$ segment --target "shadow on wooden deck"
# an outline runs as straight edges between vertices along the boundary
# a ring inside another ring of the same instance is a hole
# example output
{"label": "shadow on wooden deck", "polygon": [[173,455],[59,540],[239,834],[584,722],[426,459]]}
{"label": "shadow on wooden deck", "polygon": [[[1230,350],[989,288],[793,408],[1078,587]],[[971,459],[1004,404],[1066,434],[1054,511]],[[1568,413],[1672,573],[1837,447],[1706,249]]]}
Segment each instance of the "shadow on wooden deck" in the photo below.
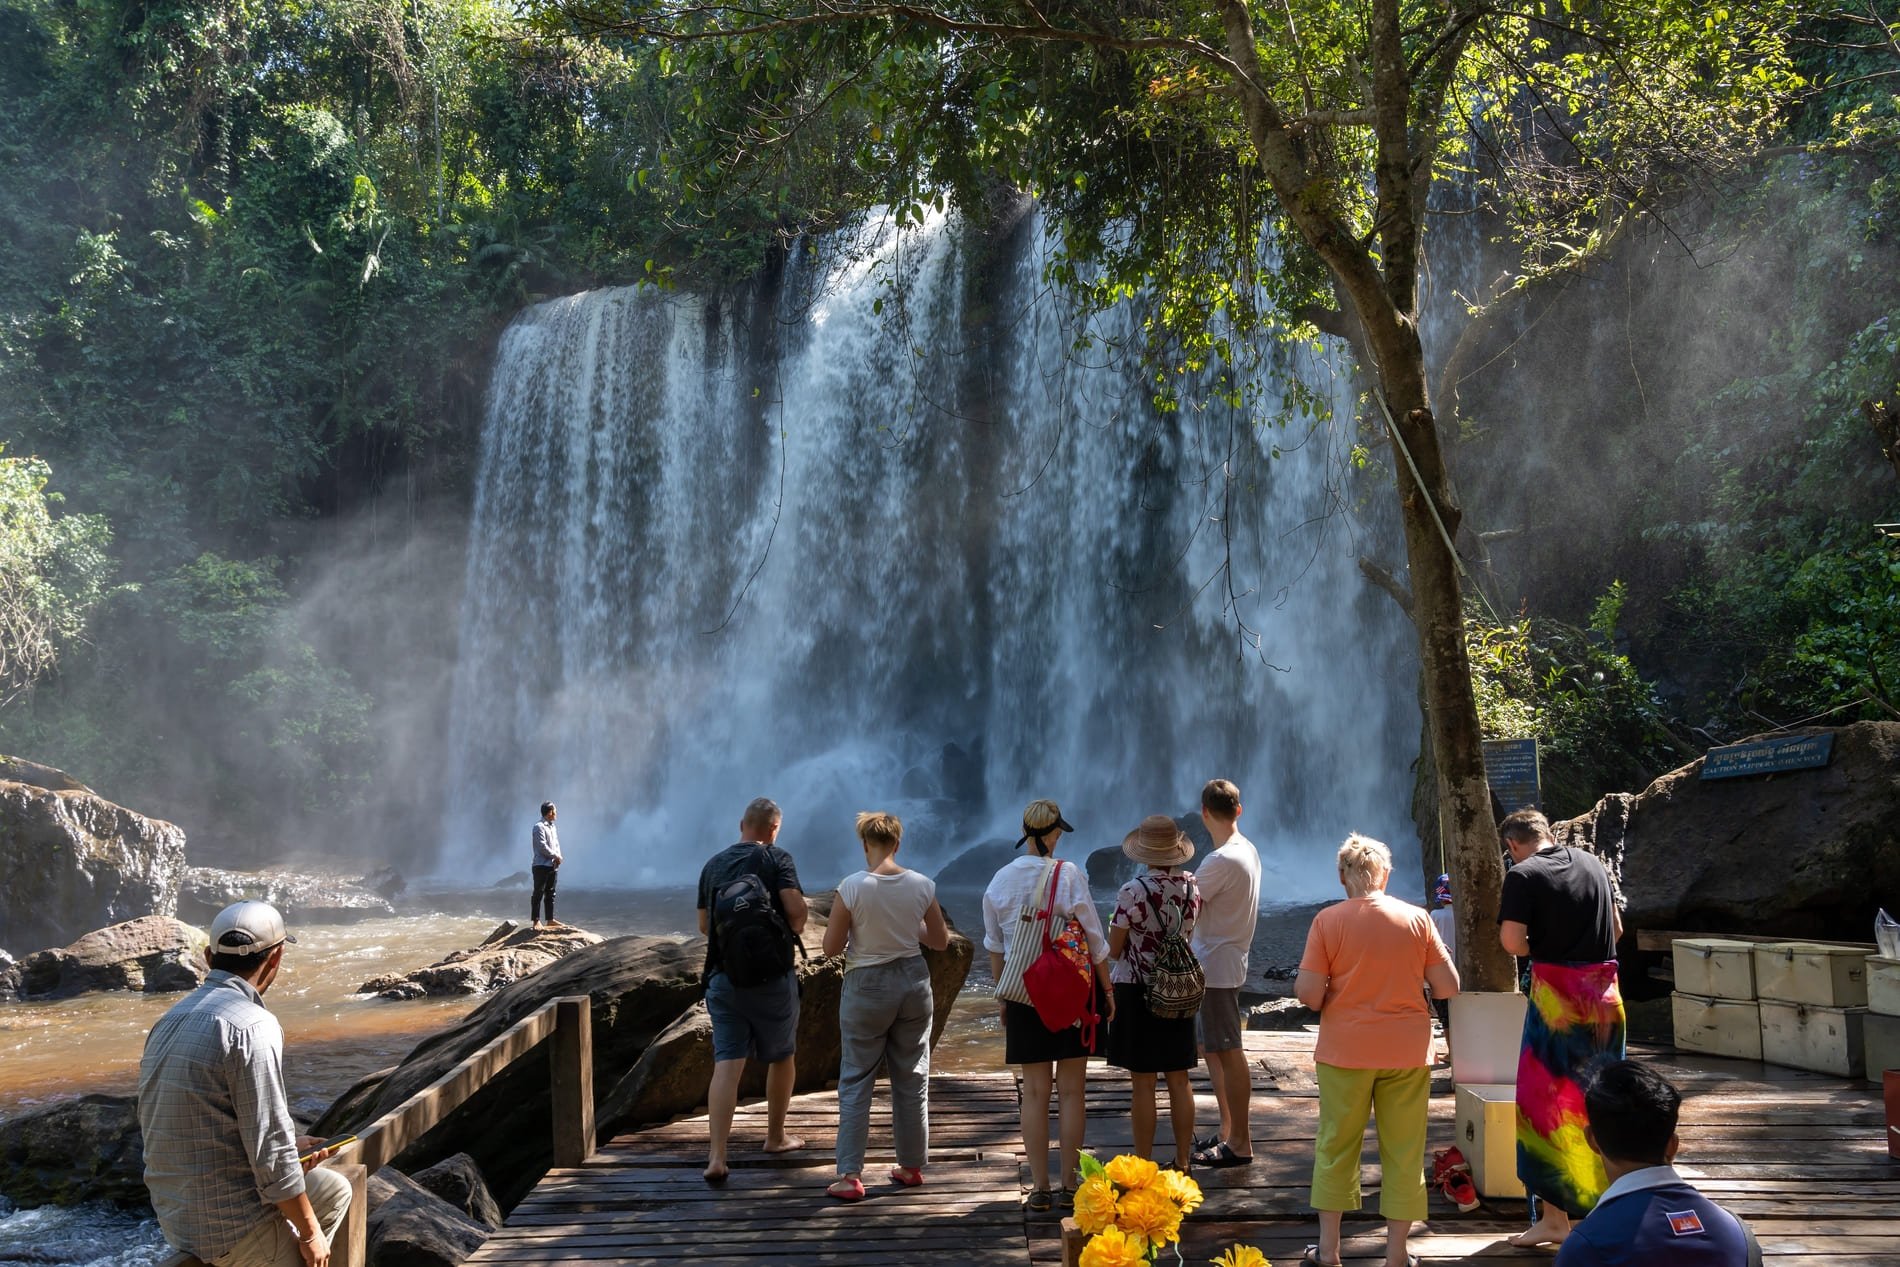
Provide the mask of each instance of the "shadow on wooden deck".
{"label": "shadow on wooden deck", "polygon": [[[764,1105],[742,1105],[734,1126],[732,1178],[720,1189],[703,1183],[705,1119],[690,1118],[618,1137],[584,1167],[552,1171],[470,1264],[697,1264],[751,1267],[849,1262],[857,1267],[969,1264],[985,1267],[1053,1267],[1060,1262],[1059,1216],[1026,1213],[1015,1085],[1009,1073],[938,1075],[931,1084],[932,1159],[923,1188],[903,1189],[878,1182],[891,1164],[885,1091],[880,1085],[866,1170],[869,1198],[853,1205],[827,1198],[837,1101],[830,1091],[796,1097],[789,1128],[808,1142],[804,1151],[776,1157],[762,1154]],[[1880,1093],[1868,1085],[1751,1063],[1663,1051],[1638,1050],[1685,1092],[1679,1170],[1754,1226],[1771,1267],[1900,1267],[1900,1163],[1887,1159]],[[1256,1163],[1250,1167],[1196,1172],[1208,1199],[1184,1226],[1184,1259],[1200,1265],[1237,1240],[1257,1246],[1279,1267],[1296,1262],[1317,1231],[1306,1201],[1318,1107],[1311,1072],[1312,1034],[1248,1034],[1255,1075],[1253,1113]],[[1415,1230],[1411,1248],[1426,1264],[1548,1264],[1551,1251],[1512,1249],[1500,1240],[1526,1223],[1522,1201],[1492,1201],[1464,1216],[1434,1195],[1431,1217]],[[1097,1064],[1090,1069],[1088,1147],[1104,1158],[1131,1145],[1125,1076]],[[1376,1219],[1377,1167],[1368,1163],[1364,1179],[1369,1210],[1347,1224],[1346,1261],[1383,1262],[1383,1225]],[[1452,1143],[1452,1098],[1442,1073],[1432,1103],[1431,1148]],[[1211,1092],[1196,1081],[1201,1120],[1215,1117]],[[1377,1159],[1368,1135],[1367,1163]]]}

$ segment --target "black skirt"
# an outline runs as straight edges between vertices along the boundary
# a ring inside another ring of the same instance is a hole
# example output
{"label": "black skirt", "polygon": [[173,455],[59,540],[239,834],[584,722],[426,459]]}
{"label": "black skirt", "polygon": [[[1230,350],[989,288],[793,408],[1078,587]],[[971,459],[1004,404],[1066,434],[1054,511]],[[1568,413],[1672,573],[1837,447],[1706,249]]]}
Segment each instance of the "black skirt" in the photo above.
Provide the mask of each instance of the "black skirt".
{"label": "black skirt", "polygon": [[1140,984],[1118,983],[1114,985],[1117,1017],[1108,1028],[1106,1059],[1108,1064],[1133,1072],[1162,1073],[1191,1070],[1198,1062],[1194,1017],[1164,1019],[1153,1016],[1146,1006],[1143,989]]}
{"label": "black skirt", "polygon": [[[1035,1064],[1094,1056],[1100,1052],[1104,1025],[1097,1023],[1094,1044],[1084,1045],[1081,1029],[1074,1025],[1053,1033],[1044,1024],[1034,1007],[1004,1000],[1005,1062],[1012,1065]],[[1094,995],[1098,1016],[1105,1011],[1098,986]]]}

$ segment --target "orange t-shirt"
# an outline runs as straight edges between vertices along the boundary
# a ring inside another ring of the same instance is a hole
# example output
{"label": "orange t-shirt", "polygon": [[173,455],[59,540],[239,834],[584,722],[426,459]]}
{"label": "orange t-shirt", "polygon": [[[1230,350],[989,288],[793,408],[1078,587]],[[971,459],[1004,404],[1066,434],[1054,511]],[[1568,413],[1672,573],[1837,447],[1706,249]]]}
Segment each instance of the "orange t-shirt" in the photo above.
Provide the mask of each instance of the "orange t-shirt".
{"label": "orange t-shirt", "polygon": [[1313,920],[1299,969],[1329,977],[1314,1060],[1343,1068],[1401,1069],[1430,1066],[1432,1012],[1423,991],[1427,966],[1451,960],[1426,911],[1380,892],[1363,898],[1349,899],[1321,910]]}

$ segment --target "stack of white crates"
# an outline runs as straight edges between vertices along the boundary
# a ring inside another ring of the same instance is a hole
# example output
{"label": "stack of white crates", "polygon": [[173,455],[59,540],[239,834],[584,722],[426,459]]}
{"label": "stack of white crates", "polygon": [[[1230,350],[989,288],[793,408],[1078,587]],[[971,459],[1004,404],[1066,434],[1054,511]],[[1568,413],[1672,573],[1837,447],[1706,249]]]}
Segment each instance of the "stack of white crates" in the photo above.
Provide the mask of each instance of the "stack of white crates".
{"label": "stack of white crates", "polygon": [[1762,1060],[1762,1018],[1757,996],[1754,959],[1755,943],[1712,938],[1679,939],[1672,943],[1675,991],[1671,997],[1675,1045],[1681,1049],[1743,1059]]}
{"label": "stack of white crates", "polygon": [[1867,989],[1869,1010],[1864,1020],[1865,1077],[1876,1082],[1881,1081],[1883,1070],[1900,1069],[1900,960],[1875,956],[1867,958]]}
{"label": "stack of white crates", "polygon": [[1771,1063],[1826,1073],[1843,1078],[1860,1078],[1865,1068],[1864,1028],[1868,1010],[1867,949],[1835,945],[1788,942],[1757,944],[1754,949],[1754,969],[1760,1005],[1762,1059]]}

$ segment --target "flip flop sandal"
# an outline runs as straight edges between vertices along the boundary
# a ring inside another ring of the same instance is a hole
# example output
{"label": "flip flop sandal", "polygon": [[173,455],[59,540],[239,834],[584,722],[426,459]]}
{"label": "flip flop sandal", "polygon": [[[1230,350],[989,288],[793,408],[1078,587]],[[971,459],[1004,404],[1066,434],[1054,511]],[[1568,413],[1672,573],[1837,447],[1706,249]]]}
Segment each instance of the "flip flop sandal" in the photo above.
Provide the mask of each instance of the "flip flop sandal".
{"label": "flip flop sandal", "polygon": [[1054,1200],[1052,1192],[1047,1189],[1035,1189],[1028,1194],[1027,1207],[1030,1211],[1039,1213],[1048,1212],[1053,1209]]}
{"label": "flip flop sandal", "polygon": [[1210,1169],[1230,1168],[1251,1165],[1254,1159],[1251,1155],[1243,1156],[1234,1152],[1227,1143],[1223,1142],[1212,1148],[1196,1152],[1193,1157],[1194,1163]]}
{"label": "flip flop sandal", "polygon": [[827,1194],[835,1198],[849,1202],[861,1200],[866,1196],[866,1190],[860,1178],[854,1176],[838,1178],[826,1188]]}
{"label": "flip flop sandal", "polygon": [[[1311,1244],[1306,1247],[1300,1261],[1308,1267],[1343,1267],[1343,1256],[1339,1262],[1329,1264],[1319,1258],[1319,1248],[1317,1244]],[[1416,1267],[1416,1259],[1414,1258],[1411,1263],[1410,1267]]]}
{"label": "flip flop sandal", "polygon": [[893,1166],[889,1172],[889,1177],[892,1182],[905,1187],[914,1187],[920,1185],[925,1181],[920,1167],[911,1167]]}

